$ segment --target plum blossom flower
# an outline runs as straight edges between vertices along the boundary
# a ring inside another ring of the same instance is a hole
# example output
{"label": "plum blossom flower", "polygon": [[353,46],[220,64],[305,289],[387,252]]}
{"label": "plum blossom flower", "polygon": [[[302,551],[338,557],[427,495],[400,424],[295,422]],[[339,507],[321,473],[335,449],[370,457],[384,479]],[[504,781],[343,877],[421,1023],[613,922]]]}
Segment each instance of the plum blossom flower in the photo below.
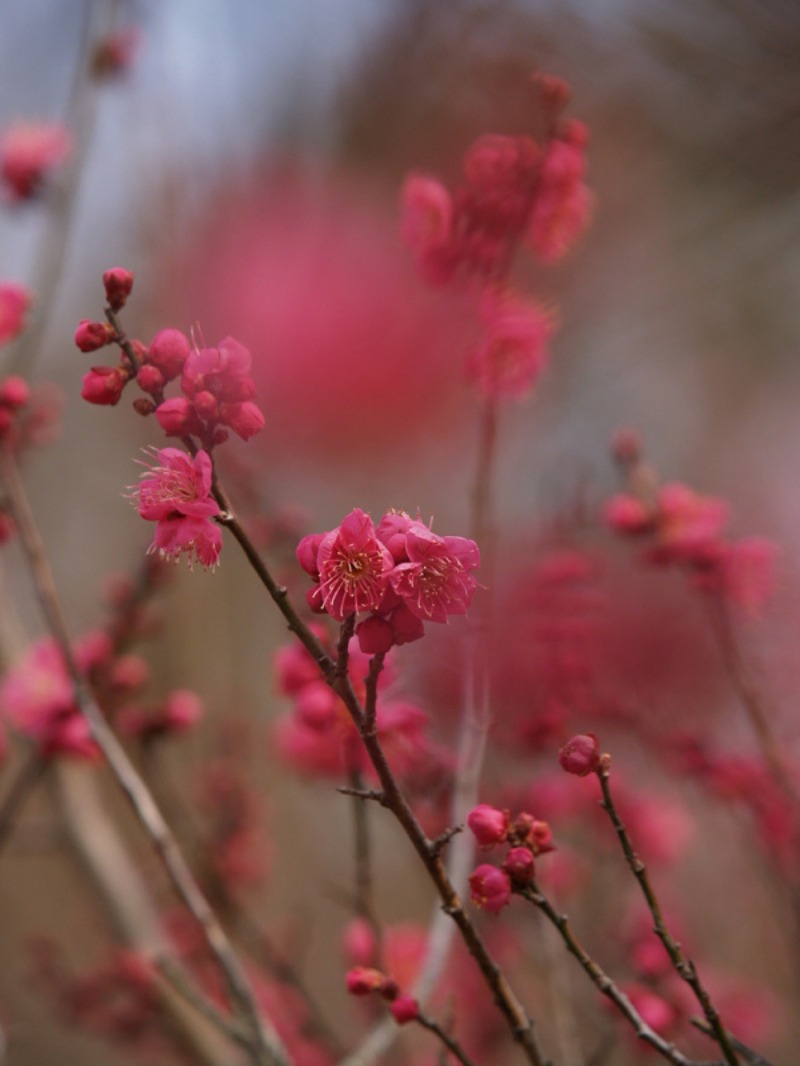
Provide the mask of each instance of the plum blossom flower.
{"label": "plum blossom flower", "polygon": [[378,609],[387,586],[393,561],[389,551],[376,537],[374,525],[369,515],[357,508],[346,517],[338,528],[327,534],[320,543],[317,558],[323,604],[333,618],[340,620],[355,612]]}
{"label": "plum blossom flower", "polygon": [[406,548],[408,561],[397,564],[391,572],[391,585],[410,611],[421,620],[445,623],[451,614],[464,614],[469,608],[477,583],[471,572],[479,566],[480,557],[476,542],[462,537],[439,537],[421,522],[411,521],[406,536]]}
{"label": "plum blossom flower", "polygon": [[509,876],[505,871],[490,864],[480,864],[469,876],[469,883],[472,902],[480,908],[496,914],[511,901],[511,884]]}
{"label": "plum blossom flower", "polygon": [[50,756],[62,753],[95,758],[97,751],[87,723],[76,704],[72,682],[67,671],[61,651],[55,641],[49,638],[43,638],[33,643],[14,667],[9,671],[0,687],[0,710],[7,721],[25,735],[37,742],[43,755]]}
{"label": "plum blossom flower", "polygon": [[166,448],[155,451],[160,465],[148,466],[135,493],[137,504],[141,517],[157,523],[154,539],[149,550],[158,551],[163,557],[177,559],[185,553],[197,559],[203,566],[212,568],[217,564],[222,544],[221,532],[212,519],[222,512],[211,494],[212,484],[212,465],[209,455],[201,449],[193,458],[178,449]]}
{"label": "plum blossom flower", "polygon": [[72,139],[68,131],[59,123],[31,122],[18,122],[9,126],[0,138],[0,174],[14,200],[27,200],[34,196],[49,173],[64,163],[72,150]]}

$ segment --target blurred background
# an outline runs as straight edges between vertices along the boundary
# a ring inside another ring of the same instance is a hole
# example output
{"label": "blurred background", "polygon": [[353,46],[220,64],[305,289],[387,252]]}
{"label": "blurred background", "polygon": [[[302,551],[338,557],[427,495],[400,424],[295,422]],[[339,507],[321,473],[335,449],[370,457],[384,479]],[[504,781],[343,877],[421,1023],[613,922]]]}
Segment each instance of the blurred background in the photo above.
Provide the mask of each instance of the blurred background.
{"label": "blurred background", "polygon": [[[590,127],[589,182],[596,198],[592,226],[565,262],[549,268],[520,260],[514,282],[559,314],[549,368],[532,398],[504,409],[494,497],[501,553],[531,559],[565,516],[590,515],[617,485],[608,443],[619,425],[635,426],[662,475],[731,501],[733,532],[770,535],[781,547],[776,603],[752,634],[788,743],[796,742],[794,638],[800,495],[796,491],[800,249],[800,8],[790,0],[701,4],[685,0],[451,0],[340,0],[336,2],[5,0],[0,15],[0,130],[19,119],[64,122],[76,138],[72,161],[38,202],[0,207],[0,276],[28,284],[35,298],[28,332],[2,352],[4,368],[58,383],[65,395],[60,443],[31,455],[26,468],[31,496],[75,632],[97,625],[107,573],[134,571],[150,537],[122,494],[138,476],[134,458],[161,436],[129,406],[89,408],[78,395],[88,365],[71,340],[78,319],[102,317],[102,270],[121,264],[137,275],[125,328],[146,343],[164,326],[176,327],[214,344],[229,333],[250,347],[267,429],[249,444],[231,444],[227,475],[265,519],[267,548],[288,574],[293,535],[332,528],[355,505],[379,515],[391,507],[434,516],[439,533],[467,533],[479,406],[462,371],[478,330],[467,294],[426,288],[399,236],[399,188],[410,169],[457,180],[464,150],[481,132],[539,133],[529,74],[540,70],[564,77],[574,90],[570,112]],[[172,774],[189,776],[214,746],[228,744],[268,809],[270,872],[250,901],[266,922],[289,909],[296,924],[312,924],[302,950],[332,1019],[346,1006],[336,968],[341,910],[331,886],[347,882],[347,812],[329,805],[330,786],[299,784],[268,750],[266,725],[284,709],[272,678],[271,656],[284,635],[230,544],[218,574],[176,572],[162,603],[166,623],[154,646],[155,683],[193,686],[210,709],[201,727],[166,756]],[[59,1023],[31,977],[29,938],[36,931],[56,933],[76,963],[99,951],[107,927],[78,867],[55,861],[47,790],[33,798],[16,839],[0,855],[0,1005],[10,1066],[126,1060],[125,1053]],[[794,980],[775,920],[773,888],[719,814],[711,811],[704,826],[719,850],[711,870],[701,842],[670,871],[676,896],[693,895],[702,950],[762,980],[772,996]],[[731,735],[747,737],[698,622],[682,628],[688,596],[615,576],[621,582],[615,663],[638,659],[630,689],[653,710],[735,722]],[[429,903],[420,877],[402,878],[408,859],[390,830],[380,849],[382,902],[388,919],[427,918]],[[7,553],[4,598],[18,633],[42,631],[19,554]],[[129,66],[106,76],[89,76],[97,41],[128,26],[135,31]],[[776,1060],[788,1062],[800,1036],[784,1015],[768,1033]],[[734,931],[720,923],[721,899],[749,917]],[[432,670],[409,648],[420,689]],[[509,773],[500,755],[492,772],[501,784]],[[0,784],[10,780],[13,757],[0,772]]]}

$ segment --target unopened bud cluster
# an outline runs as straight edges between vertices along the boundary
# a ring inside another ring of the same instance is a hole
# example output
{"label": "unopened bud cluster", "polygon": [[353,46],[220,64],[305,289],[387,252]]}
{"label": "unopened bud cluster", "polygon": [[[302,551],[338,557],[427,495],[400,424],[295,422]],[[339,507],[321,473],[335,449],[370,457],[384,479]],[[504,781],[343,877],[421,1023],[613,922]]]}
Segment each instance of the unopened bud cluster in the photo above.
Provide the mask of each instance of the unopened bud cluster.
{"label": "unopened bud cluster", "polygon": [[487,863],[481,864],[474,869],[469,878],[469,882],[472,902],[480,908],[496,914],[510,902],[513,891],[523,889],[532,882],[535,871],[535,858],[555,850],[550,826],[524,810],[513,818],[508,810],[502,810],[487,804],[479,804],[467,815],[467,824],[481,848],[489,849],[501,846],[509,848],[500,867]]}
{"label": "unopened bud cluster", "polygon": [[375,968],[359,966],[353,968],[346,974],[347,991],[354,995],[363,996],[375,993],[387,1002],[391,1013],[399,1024],[405,1024],[419,1018],[419,1005],[416,999],[409,995],[401,993],[396,981]]}
{"label": "unopened bud cluster", "polygon": [[[111,322],[81,320],[75,334],[75,343],[82,352],[93,352],[113,344],[121,346],[121,361],[115,366],[101,365],[93,367],[83,378],[82,395],[90,403],[113,406],[118,403],[127,384],[134,379],[144,395],[135,400],[133,406],[142,415],[154,414],[167,436],[195,438],[206,451],[227,440],[230,430],[246,441],[264,427],[264,416],[253,400],[256,389],[250,373],[251,353],[230,336],[211,348],[193,348],[188,339],[180,330],[170,328],[159,331],[148,346],[137,340],[128,341],[113,324],[113,316],[125,305],[133,287],[133,274],[121,268],[113,268],[102,275]],[[178,382],[181,395],[167,397],[164,390],[174,381]]]}

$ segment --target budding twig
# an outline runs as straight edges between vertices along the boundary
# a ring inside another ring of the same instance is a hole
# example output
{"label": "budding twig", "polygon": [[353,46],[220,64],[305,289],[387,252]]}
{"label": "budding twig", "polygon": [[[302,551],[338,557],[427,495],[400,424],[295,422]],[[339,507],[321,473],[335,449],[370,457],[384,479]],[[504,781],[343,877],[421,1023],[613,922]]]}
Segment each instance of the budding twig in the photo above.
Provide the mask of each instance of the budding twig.
{"label": "budding twig", "polygon": [[731,1066],[739,1066],[739,1061],[728,1034],[722,1024],[708,992],[702,983],[693,962],[684,955],[679,944],[671,935],[665,921],[660,905],[647,875],[645,864],[637,854],[613,801],[610,784],[610,757],[603,756],[596,771],[602,791],[603,799],[601,805],[608,815],[615,829],[628,865],[638,882],[654,921],[655,932],[663,944],[675,971],[691,988],[701,1008],[711,1030],[711,1034],[723,1053],[726,1062]]}

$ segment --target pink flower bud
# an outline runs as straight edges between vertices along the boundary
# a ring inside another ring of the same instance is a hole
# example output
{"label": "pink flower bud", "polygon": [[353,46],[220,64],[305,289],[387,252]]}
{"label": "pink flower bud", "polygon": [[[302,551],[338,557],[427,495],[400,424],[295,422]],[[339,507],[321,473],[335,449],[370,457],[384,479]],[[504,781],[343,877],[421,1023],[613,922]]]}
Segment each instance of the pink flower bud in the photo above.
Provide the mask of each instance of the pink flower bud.
{"label": "pink flower bud", "polygon": [[356,628],[356,635],[358,639],[360,650],[365,654],[370,656],[387,653],[393,645],[394,639],[392,626],[387,620],[376,615],[372,615],[360,623]]}
{"label": "pink flower bud", "polygon": [[590,733],[574,736],[559,750],[559,761],[562,768],[568,773],[583,777],[596,771],[599,765],[600,757],[598,742],[594,734]]}
{"label": "pink flower bud", "polygon": [[523,847],[516,847],[509,850],[504,863],[503,868],[508,874],[514,886],[526,886],[534,876],[534,857],[530,849]]}
{"label": "pink flower bud", "polygon": [[123,308],[132,290],[134,277],[133,273],[120,267],[115,267],[103,273],[103,282],[105,290],[106,299],[113,312]]}
{"label": "pink flower bud", "polygon": [[511,884],[508,874],[503,870],[488,864],[481,864],[469,875],[469,881],[472,901],[475,905],[492,913],[497,913],[510,902],[511,894]]}
{"label": "pink flower bud", "polygon": [[116,405],[119,401],[123,390],[128,378],[127,372],[119,367],[102,367],[94,367],[83,377],[81,395],[88,402],[100,405]]}
{"label": "pink flower bud", "polygon": [[176,329],[165,329],[158,332],[151,343],[148,350],[147,361],[160,369],[167,380],[171,380],[181,373],[190,351],[190,345],[188,340],[182,332]]}
{"label": "pink flower bud", "polygon": [[0,287],[0,344],[4,344],[13,339],[21,332],[25,325],[25,317],[31,302],[31,298],[27,289],[20,284],[13,282],[1,282]]}
{"label": "pink flower bud", "polygon": [[136,378],[137,383],[144,392],[155,394],[162,391],[166,382],[163,373],[155,366],[151,364],[146,364],[141,366],[137,373]]}
{"label": "pink flower bud", "polygon": [[647,532],[654,527],[654,517],[642,501],[630,494],[616,494],[607,501],[603,511],[603,518],[615,533],[634,535]]}
{"label": "pink flower bud", "polygon": [[192,727],[201,717],[203,713],[203,704],[197,694],[189,690],[179,689],[171,692],[164,704],[162,716],[164,727],[172,732],[184,732]]}
{"label": "pink flower bud", "polygon": [[319,533],[304,536],[297,545],[296,552],[297,559],[302,568],[313,578],[318,582],[319,578],[318,553],[320,544],[326,534]]}
{"label": "pink flower bud", "polygon": [[346,974],[346,985],[349,993],[355,995],[366,995],[378,990],[384,980],[384,975],[376,969],[367,967],[354,967]]}
{"label": "pink flower bud", "polygon": [[18,376],[13,375],[6,378],[0,385],[0,404],[12,409],[18,409],[23,407],[30,401],[30,387],[24,379]]}
{"label": "pink flower bud", "polygon": [[412,997],[408,995],[400,995],[391,1002],[390,1010],[396,1021],[401,1025],[416,1020],[419,1016],[419,1006],[416,1000]]}
{"label": "pink flower bud", "polygon": [[77,347],[83,352],[88,353],[99,349],[111,343],[115,334],[110,324],[86,319],[82,319],[77,328],[74,337]]}
{"label": "pink flower bud", "polygon": [[487,804],[479,804],[467,815],[467,823],[481,847],[489,847],[499,844],[507,838],[510,822],[510,816],[507,810],[502,811]]}
{"label": "pink flower bud", "polygon": [[222,420],[240,437],[244,440],[248,440],[263,429],[265,424],[265,419],[263,414],[256,404],[248,400],[241,403],[223,405],[221,413]]}
{"label": "pink flower bud", "polygon": [[195,393],[192,398],[192,403],[198,415],[205,421],[216,421],[219,414],[219,405],[216,397],[210,392],[206,390],[202,390]]}
{"label": "pink flower bud", "polygon": [[179,436],[190,433],[196,427],[197,417],[188,400],[184,397],[174,397],[159,405],[156,411],[156,417],[161,427],[168,436]]}

